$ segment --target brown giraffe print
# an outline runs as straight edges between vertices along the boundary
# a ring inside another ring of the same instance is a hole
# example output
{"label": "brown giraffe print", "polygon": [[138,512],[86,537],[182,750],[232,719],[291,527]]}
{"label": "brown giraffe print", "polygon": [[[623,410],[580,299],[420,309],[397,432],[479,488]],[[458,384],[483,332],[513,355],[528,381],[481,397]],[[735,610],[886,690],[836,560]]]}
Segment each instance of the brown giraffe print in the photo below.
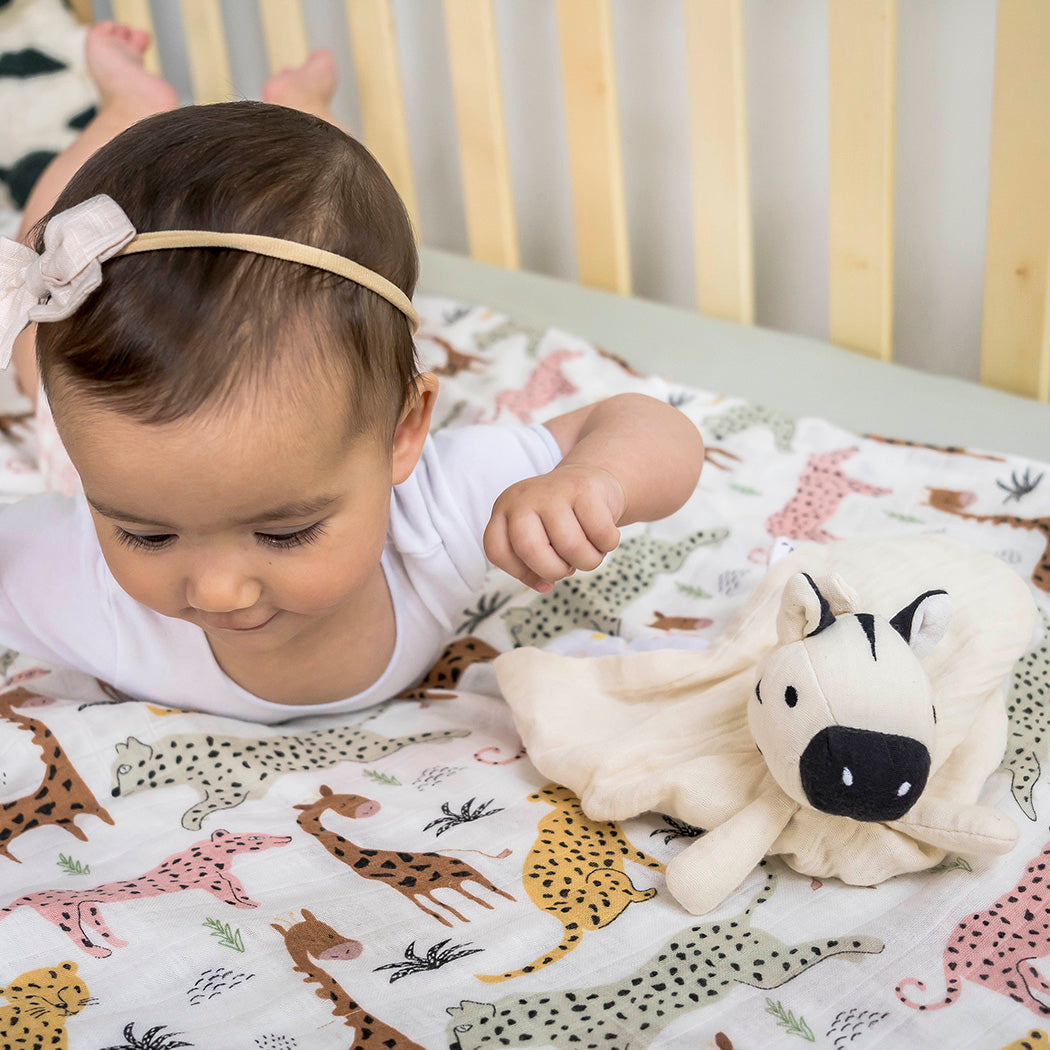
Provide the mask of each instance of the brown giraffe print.
{"label": "brown giraffe print", "polygon": [[34,415],[33,411],[0,414],[0,435],[14,443],[18,444],[22,442],[23,436],[18,430],[27,426]]}
{"label": "brown giraffe print", "polygon": [[436,335],[426,335],[426,339],[442,348],[446,354],[445,365],[433,367],[433,371],[441,376],[454,377],[463,371],[472,371],[476,365],[484,368],[486,361],[482,357],[463,352],[455,348],[450,342]]}
{"label": "brown giraffe print", "polygon": [[653,614],[654,619],[647,625],[651,628],[667,631],[675,630],[696,631],[712,626],[714,621],[708,617],[669,616],[655,610]]}
{"label": "brown giraffe print", "polygon": [[623,357],[604,348],[596,345],[594,348],[600,357],[615,364],[622,370],[629,375],[638,378],[645,378],[645,374],[636,369]]}
{"label": "brown giraffe print", "polygon": [[52,732],[44,723],[17,710],[29,706],[46,706],[54,701],[21,688],[0,694],[0,716],[21,729],[30,732],[45,765],[45,771],[39,786],[31,793],[0,804],[0,855],[18,862],[10,851],[10,845],[15,839],[36,827],[51,824],[61,827],[82,841],[88,841],[85,832],[75,824],[76,817],[91,814],[112,825],[113,820],[78,773]]}
{"label": "brown giraffe print", "polygon": [[705,444],[704,453],[704,462],[705,466],[708,464],[717,469],[724,471],[730,471],[732,468],[730,463],[719,461],[722,460],[737,462],[742,462],[741,457],[730,451],[719,446]]}
{"label": "brown giraffe print", "polygon": [[1039,533],[1044,542],[1044,548],[1031,574],[1031,582],[1043,592],[1050,593],[1050,517],[1029,518],[1008,514],[979,514],[968,512],[965,508],[971,505],[978,498],[971,492],[928,487],[928,504],[935,509],[974,522],[1008,526],[1012,528]]}
{"label": "brown giraffe print", "polygon": [[468,636],[452,642],[445,648],[435,663],[418,685],[399,694],[397,699],[411,699],[424,701],[453,699],[456,695],[454,690],[463,673],[474,663],[492,661],[500,652],[479,638]]}
{"label": "brown giraffe print", "polygon": [[424,903],[443,908],[461,922],[470,921],[444,901],[434,896],[434,891],[443,888],[450,889],[490,910],[492,905],[466,889],[464,885],[470,881],[513,902],[513,897],[493,884],[467,863],[432,852],[423,853],[362,848],[335,832],[324,828],[322,818],[327,809],[347,818],[360,819],[372,816],[381,809],[378,802],[355,794],[334,794],[329,786],[322,785],[318,801],[296,806],[301,812],[297,822],[304,831],[313,836],[335,857],[352,868],[361,877],[383,882],[396,890],[427,914],[450,928],[452,923]]}
{"label": "brown giraffe print", "polygon": [[314,993],[319,999],[331,1001],[333,1015],[344,1018],[344,1024],[355,1029],[355,1037],[350,1050],[373,1050],[380,1047],[389,1050],[426,1050],[400,1032],[372,1015],[359,1005],[318,962],[332,960],[352,960],[362,954],[361,944],[336,932],[332,927],[319,920],[309,910],[302,908],[302,920],[287,928],[277,923],[270,924],[283,937],[286,949],[294,964],[293,970],[304,975],[304,983],[318,985]]}
{"label": "brown giraffe print", "polygon": [[990,454],[975,452],[960,446],[944,446],[891,437],[868,433],[861,436],[866,439],[893,446],[913,448],[937,452],[947,455],[957,455],[977,459],[996,462],[1005,462],[1004,457]]}

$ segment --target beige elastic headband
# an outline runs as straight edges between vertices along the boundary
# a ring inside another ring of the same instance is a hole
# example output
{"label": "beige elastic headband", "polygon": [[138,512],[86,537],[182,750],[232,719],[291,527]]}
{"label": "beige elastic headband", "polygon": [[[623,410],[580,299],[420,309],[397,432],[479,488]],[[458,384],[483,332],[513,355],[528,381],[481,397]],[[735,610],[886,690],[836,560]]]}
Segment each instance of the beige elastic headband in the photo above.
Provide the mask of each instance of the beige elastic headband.
{"label": "beige elastic headband", "polygon": [[196,247],[215,247],[245,251],[310,266],[337,274],[374,292],[404,314],[414,335],[421,321],[410,300],[401,289],[377,273],[340,255],[318,248],[293,241],[260,235],[191,230],[172,230],[139,233],[112,257],[154,250]]}

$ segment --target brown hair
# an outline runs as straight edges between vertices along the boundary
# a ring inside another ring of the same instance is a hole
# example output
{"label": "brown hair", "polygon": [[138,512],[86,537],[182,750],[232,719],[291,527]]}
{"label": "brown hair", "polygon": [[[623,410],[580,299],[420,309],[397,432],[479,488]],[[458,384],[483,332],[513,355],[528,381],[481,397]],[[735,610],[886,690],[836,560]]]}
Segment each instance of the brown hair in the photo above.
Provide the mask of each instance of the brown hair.
{"label": "brown hair", "polygon": [[[350,432],[395,425],[419,372],[406,317],[379,296],[346,279],[315,268],[231,249],[193,248],[147,252],[104,262],[102,285],[71,318],[38,327],[37,350],[43,383],[51,398],[69,391],[145,423],[169,423],[258,387],[278,372],[349,389]],[[50,214],[105,193],[121,206],[138,232],[166,229],[192,229],[259,234],[297,241],[340,254],[384,276],[411,297],[419,266],[411,226],[398,195],[378,164],[363,146],[328,122],[292,109],[254,101],[179,108],[138,122],[95,153],[69,181]],[[40,251],[46,216],[34,230],[35,248]],[[287,390],[306,401],[306,390]]]}

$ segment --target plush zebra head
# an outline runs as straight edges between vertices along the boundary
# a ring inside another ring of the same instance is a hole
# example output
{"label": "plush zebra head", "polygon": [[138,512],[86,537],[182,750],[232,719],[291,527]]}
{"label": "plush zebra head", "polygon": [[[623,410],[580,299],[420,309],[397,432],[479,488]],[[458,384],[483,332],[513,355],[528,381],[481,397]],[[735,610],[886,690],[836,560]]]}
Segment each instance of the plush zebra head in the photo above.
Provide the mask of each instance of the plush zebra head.
{"label": "plush zebra head", "polygon": [[[797,802],[823,812],[864,821],[887,821],[901,818],[919,798],[929,777],[937,721],[929,683],[920,661],[941,639],[951,616],[950,598],[944,591],[926,591],[889,619],[872,613],[845,611],[836,616],[817,583],[806,573],[796,573],[785,587],[778,619],[779,645],[758,666],[758,681],[748,709],[751,731],[770,771],[782,789]],[[834,580],[822,581],[824,591],[841,595]]]}

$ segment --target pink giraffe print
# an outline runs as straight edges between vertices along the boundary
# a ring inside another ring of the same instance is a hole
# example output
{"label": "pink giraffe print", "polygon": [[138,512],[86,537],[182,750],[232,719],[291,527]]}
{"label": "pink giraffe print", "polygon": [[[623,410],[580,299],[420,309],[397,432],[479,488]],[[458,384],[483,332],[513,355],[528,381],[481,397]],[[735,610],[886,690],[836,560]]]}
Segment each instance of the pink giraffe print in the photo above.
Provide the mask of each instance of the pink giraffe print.
{"label": "pink giraffe print", "polygon": [[[85,890],[44,890],[24,895],[0,910],[0,921],[20,907],[28,907],[66,934],[75,945],[96,958],[106,958],[112,954],[110,947],[124,948],[128,943],[112,934],[101,912],[101,904],[133,900],[192,889],[203,890],[222,902],[241,909],[258,908],[258,903],[249,897],[244,886],[230,869],[235,855],[283,846],[291,841],[290,837],[260,833],[232,834],[224,830],[215,830],[209,839],[202,840],[173,855],[138,877],[107,883]],[[103,943],[94,943],[93,936]]]}
{"label": "pink giraffe print", "polygon": [[579,388],[563,374],[562,368],[566,362],[582,356],[582,352],[560,348],[540,360],[523,388],[505,390],[496,395],[494,411],[491,420],[497,419],[502,411],[509,411],[522,422],[529,423],[535,413],[542,410],[559,397],[577,393]]}
{"label": "pink giraffe print", "polygon": [[959,921],[949,937],[943,955],[943,965],[946,989],[943,998],[926,1003],[918,1003],[909,999],[905,991],[910,985],[923,993],[927,986],[915,977],[904,978],[896,987],[896,995],[906,1005],[919,1011],[934,1011],[952,1005],[960,996],[964,979],[1009,998],[1042,1017],[1050,1016],[1050,984],[1040,974],[1033,961],[1050,956],[1050,906],[1046,891],[1050,865],[1050,846],[1049,842],[1040,854],[1029,861],[1017,885],[1004,893],[984,912],[969,912]]}
{"label": "pink giraffe print", "polygon": [[872,496],[888,495],[892,490],[871,485],[846,475],[840,470],[841,465],[859,450],[855,446],[810,456],[799,477],[796,491],[781,510],[770,516],[764,525],[771,536],[825,543],[836,538],[823,527],[834,515],[843,499],[851,493]]}

